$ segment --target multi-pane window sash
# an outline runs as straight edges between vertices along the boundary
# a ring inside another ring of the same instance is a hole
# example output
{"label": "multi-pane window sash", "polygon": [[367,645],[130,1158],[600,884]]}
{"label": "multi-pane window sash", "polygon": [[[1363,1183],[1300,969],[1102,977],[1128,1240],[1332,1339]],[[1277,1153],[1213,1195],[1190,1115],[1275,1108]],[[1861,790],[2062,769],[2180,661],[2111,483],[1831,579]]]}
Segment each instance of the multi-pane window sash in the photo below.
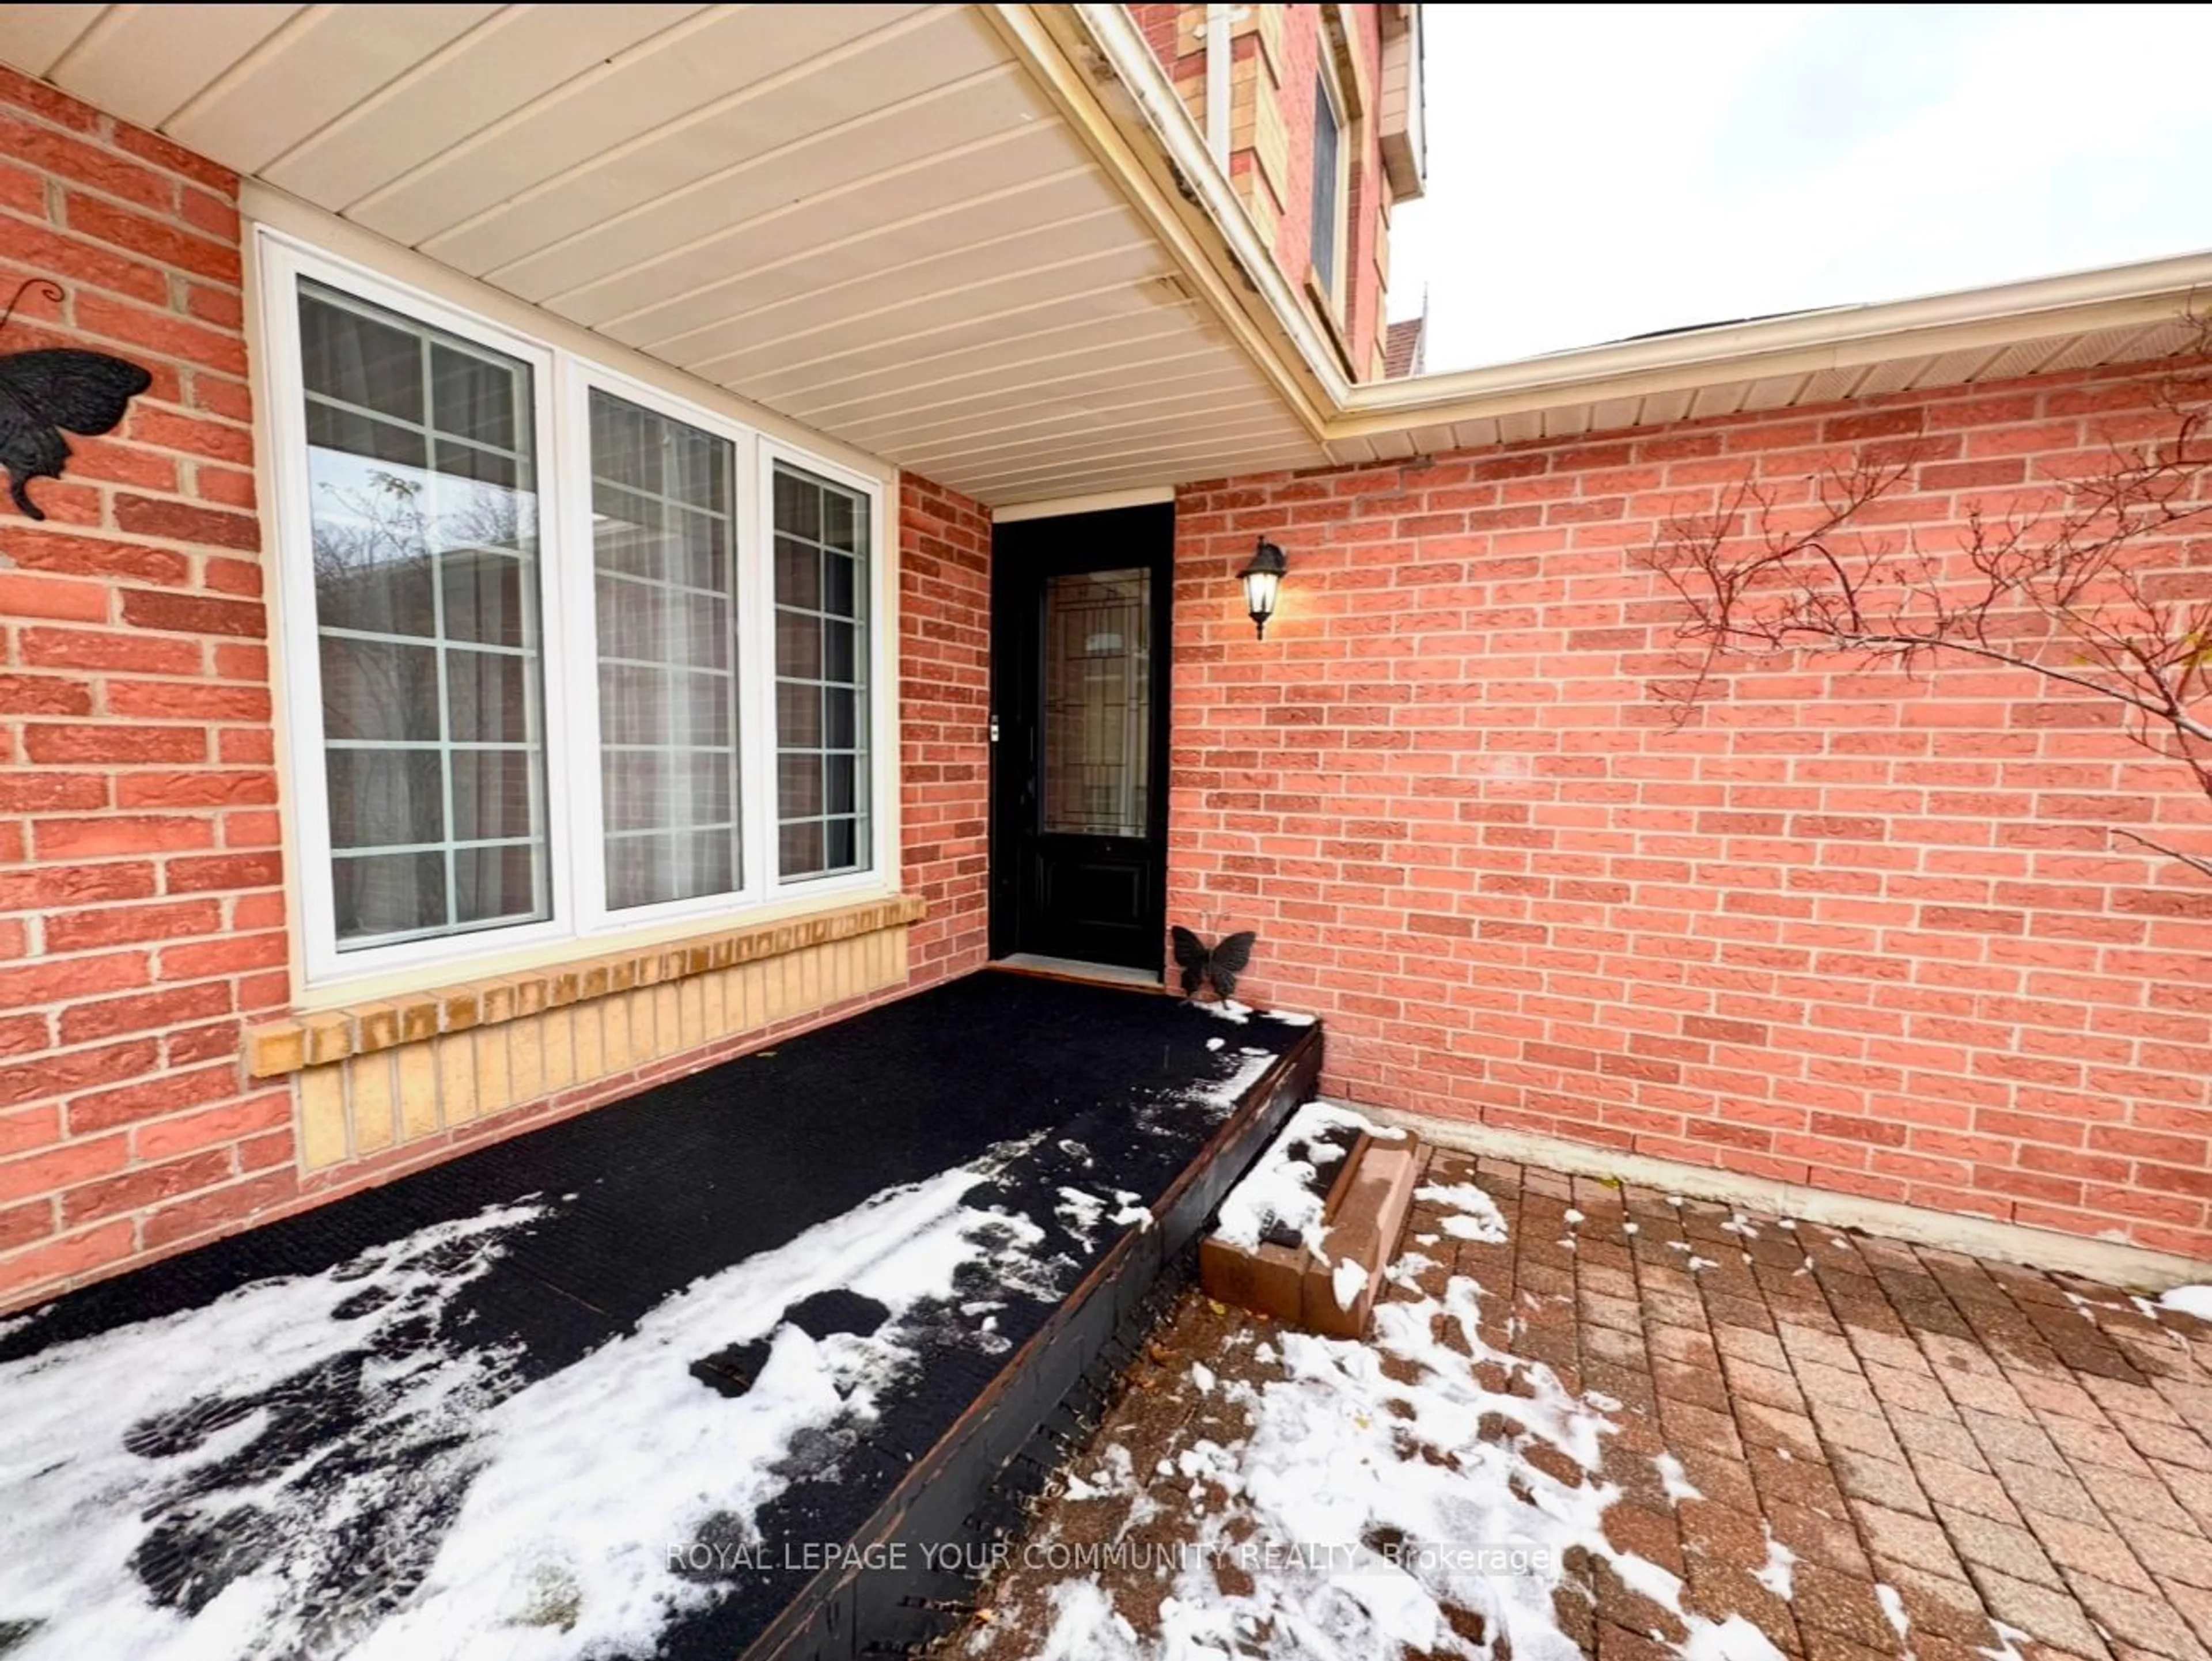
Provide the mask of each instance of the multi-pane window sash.
{"label": "multi-pane window sash", "polygon": [[1336,290],[1340,216],[1341,123],[1335,101],[1324,78],[1317,75],[1315,88],[1315,134],[1311,204],[1310,255],[1312,267],[1323,291],[1334,297]]}
{"label": "multi-pane window sash", "polygon": [[593,534],[605,894],[611,910],[737,891],[742,874],[734,527],[733,446],[712,435],[596,389],[590,393]]}
{"label": "multi-pane window sash", "polygon": [[779,869],[785,880],[819,876],[854,870],[868,859],[867,577],[870,518],[865,496],[806,471],[778,462],[773,471],[775,562]]}
{"label": "multi-pane window sash", "polygon": [[262,251],[277,442],[271,454],[281,530],[282,670],[288,679],[307,981],[317,985],[467,962],[547,943],[716,917],[823,891],[872,888],[883,875],[875,703],[891,691],[879,655],[881,482],[788,447],[697,406],[264,233]]}
{"label": "multi-pane window sash", "polygon": [[531,437],[531,367],[315,284],[302,284],[298,299],[335,924],[339,949],[499,927],[548,915],[536,460]]}

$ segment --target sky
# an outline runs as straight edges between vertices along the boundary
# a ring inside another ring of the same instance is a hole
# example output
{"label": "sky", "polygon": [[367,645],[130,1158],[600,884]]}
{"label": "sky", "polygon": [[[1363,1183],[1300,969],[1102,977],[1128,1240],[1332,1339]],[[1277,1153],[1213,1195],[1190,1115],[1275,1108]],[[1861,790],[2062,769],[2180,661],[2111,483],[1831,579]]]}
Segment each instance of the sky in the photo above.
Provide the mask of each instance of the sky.
{"label": "sky", "polygon": [[1537,6],[1433,4],[1425,10],[1428,191],[1394,219],[1390,315],[1415,315],[1429,298],[1428,370],[1468,367],[1654,330],[1789,310],[1896,299],[2212,247],[2212,6]]}

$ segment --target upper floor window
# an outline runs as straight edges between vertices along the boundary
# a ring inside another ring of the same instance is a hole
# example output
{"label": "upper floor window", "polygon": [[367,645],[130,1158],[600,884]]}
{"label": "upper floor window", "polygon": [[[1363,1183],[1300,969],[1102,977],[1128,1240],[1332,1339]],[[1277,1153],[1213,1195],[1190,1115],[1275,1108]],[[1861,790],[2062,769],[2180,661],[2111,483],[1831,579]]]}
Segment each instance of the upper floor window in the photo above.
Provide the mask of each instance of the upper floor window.
{"label": "upper floor window", "polygon": [[1318,285],[1331,306],[1341,310],[1340,281],[1344,272],[1347,155],[1342,106],[1325,70],[1316,74],[1314,97],[1315,108],[1310,239],[1310,264]]}
{"label": "upper floor window", "polygon": [[283,671],[289,685],[309,979],[325,982],[635,925],[708,917],[820,888],[872,882],[879,870],[878,704],[890,679],[878,637],[882,486],[571,355],[269,239],[267,248],[284,606]]}

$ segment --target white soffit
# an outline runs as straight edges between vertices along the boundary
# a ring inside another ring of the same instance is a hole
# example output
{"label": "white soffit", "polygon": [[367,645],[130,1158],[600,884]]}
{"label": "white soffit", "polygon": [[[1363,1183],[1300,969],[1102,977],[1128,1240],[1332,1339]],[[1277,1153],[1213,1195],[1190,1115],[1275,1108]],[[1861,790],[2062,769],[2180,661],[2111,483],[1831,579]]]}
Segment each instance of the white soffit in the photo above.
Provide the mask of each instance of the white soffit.
{"label": "white soffit", "polygon": [[1234,190],[1124,5],[1079,3],[999,9],[1023,18],[1024,46],[1066,104],[1119,133],[1146,186],[1130,189],[1158,227],[1171,217],[1208,266],[1267,358],[1310,403],[1334,461],[1391,460],[1438,450],[1568,437],[1676,421],[2145,360],[2171,354],[2191,338],[2184,318],[2212,301],[2212,254],[2193,254],[1930,296],[1697,328],[1475,369],[1352,385],[1236,198]]}
{"label": "white soffit", "polygon": [[1478,369],[1350,386],[1289,289],[1158,64],[1120,5],[0,5],[0,59],[449,268],[997,507],[1253,472],[1380,460],[2148,359],[2181,344],[2180,313],[2212,291],[2212,257],[2193,257],[1942,296],[1686,331]]}
{"label": "white soffit", "polygon": [[994,506],[1109,491],[1163,481],[1323,464],[1328,457],[1237,343],[1192,298],[1172,259],[977,9],[968,5],[0,5],[0,60],[471,277]]}
{"label": "white soffit", "polygon": [[[1333,461],[1352,464],[1400,458],[1407,451],[1429,454],[1496,444],[1565,438],[1750,412],[1761,412],[2075,369],[2145,362],[2184,350],[2197,336],[2185,318],[2196,301],[2188,279],[2168,286],[2148,281],[2142,297],[2103,306],[2093,301],[2048,315],[1996,316],[1978,325],[1888,334],[1803,343],[1724,328],[1560,355],[1486,370],[1417,377],[1389,384],[1390,400],[1361,403],[1375,389],[1358,389],[1353,408],[1333,424],[1327,442]],[[2203,278],[2212,282],[2212,259],[2157,263],[2179,268],[2203,267]],[[1674,362],[1641,349],[1680,342]],[[1861,309],[1858,315],[1905,310],[1918,301]],[[1807,314],[1806,324],[1854,316],[1848,312]],[[2116,314],[2132,320],[2097,327],[2099,320]],[[1700,343],[1712,349],[1710,357],[1692,356]]]}

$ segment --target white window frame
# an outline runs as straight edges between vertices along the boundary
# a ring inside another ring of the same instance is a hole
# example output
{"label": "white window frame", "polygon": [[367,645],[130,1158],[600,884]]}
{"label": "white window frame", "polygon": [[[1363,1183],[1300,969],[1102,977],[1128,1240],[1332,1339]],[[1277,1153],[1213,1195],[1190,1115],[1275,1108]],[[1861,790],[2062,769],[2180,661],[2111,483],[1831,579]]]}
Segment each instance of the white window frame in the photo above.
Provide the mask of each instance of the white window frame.
{"label": "white window frame", "polygon": [[[1322,290],[1334,321],[1343,322],[1347,308],[1350,259],[1350,195],[1354,136],[1347,103],[1337,68],[1328,21],[1320,22],[1316,77],[1335,125],[1336,139],[1332,196],[1333,221],[1328,229],[1332,264],[1327,283],[1315,285]],[[1307,181],[1310,200],[1313,181]]]}
{"label": "white window frame", "polygon": [[[777,868],[779,825],[775,733],[769,730],[764,744],[750,753],[746,770],[766,804],[768,846],[765,853],[778,896],[838,895],[878,883],[887,793],[898,790],[896,706],[886,711],[886,692],[896,672],[896,654],[885,619],[892,615],[890,577],[897,562],[884,550],[888,522],[884,491],[867,476],[763,434],[757,444],[755,530],[763,557],[756,561],[769,633],[754,694],[773,717],[777,684],[774,652],[774,470],[780,461],[859,493],[869,505],[868,591],[866,629],[869,679],[864,706],[867,725],[868,810],[865,816],[871,858],[854,870],[785,879]],[[887,718],[891,742],[884,743]]]}
{"label": "white window frame", "polygon": [[[763,432],[561,345],[487,319],[418,288],[264,227],[256,233],[277,607],[275,675],[282,687],[304,988],[315,992],[399,976],[424,984],[467,974],[474,966],[574,944],[603,949],[609,937],[744,919],[746,913],[886,888],[896,868],[897,756],[895,551],[886,546],[890,518],[887,481]],[[532,373],[544,749],[549,919],[340,951],[337,943],[316,600],[311,559],[313,512],[297,295],[303,278],[527,363]],[[738,644],[741,887],[729,893],[611,911],[605,906],[588,398],[594,389],[699,429],[732,445]],[[854,871],[787,880],[778,872],[772,470],[779,460],[852,489],[868,504],[868,859]]]}
{"label": "white window frame", "polygon": [[561,472],[564,523],[588,526],[592,510],[589,398],[596,390],[732,444],[733,603],[738,620],[737,646],[740,886],[731,892],[610,911],[606,905],[599,714],[596,592],[587,542],[574,573],[579,599],[569,609],[566,651],[571,664],[591,666],[591,674],[574,672],[569,689],[578,744],[589,735],[588,764],[577,767],[574,818],[588,831],[594,858],[579,860],[576,882],[580,932],[592,936],[694,919],[708,919],[762,905],[769,896],[752,792],[757,787],[751,758],[766,735],[768,718],[752,690],[749,658],[757,656],[758,602],[752,580],[762,561],[749,541],[746,506],[754,486],[755,433],[647,383],[579,358],[565,357],[560,367],[568,382],[560,396],[560,408],[571,412]]}

